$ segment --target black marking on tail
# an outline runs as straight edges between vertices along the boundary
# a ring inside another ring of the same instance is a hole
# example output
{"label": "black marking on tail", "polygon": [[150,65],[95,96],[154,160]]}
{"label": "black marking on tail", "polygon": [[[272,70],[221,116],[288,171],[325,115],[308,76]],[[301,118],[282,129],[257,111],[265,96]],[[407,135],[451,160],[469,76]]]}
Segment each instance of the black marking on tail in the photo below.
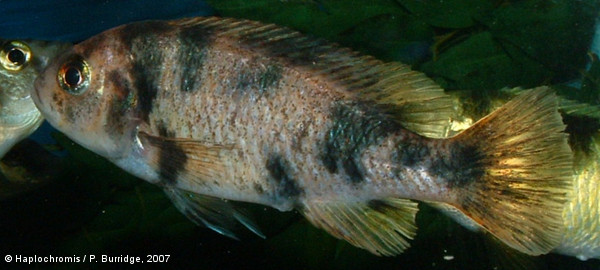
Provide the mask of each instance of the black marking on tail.
{"label": "black marking on tail", "polygon": [[194,26],[182,29],[179,33],[179,38],[181,46],[179,49],[178,62],[180,68],[182,69],[181,76],[180,90],[188,92],[191,92],[199,88],[201,84],[202,70],[206,55],[207,48],[208,48],[214,39],[212,30],[207,28],[203,25],[194,25]]}
{"label": "black marking on tail", "polygon": [[332,125],[326,136],[321,148],[320,158],[326,168],[332,173],[338,173],[341,168],[348,177],[348,181],[352,183],[361,183],[364,179],[364,173],[365,169],[360,161],[360,156],[363,150],[369,146],[378,143],[390,133],[397,129],[398,125],[391,121],[388,116],[365,104],[338,104],[332,109],[331,116]]}
{"label": "black marking on tail", "polygon": [[406,134],[406,136],[401,137],[391,158],[391,160],[400,165],[396,173],[397,177],[403,178],[403,174],[406,168],[417,169],[423,169],[431,176],[439,179],[447,183],[448,187],[462,187],[479,179],[485,174],[485,166],[482,162],[484,158],[483,154],[476,145],[459,145],[454,141],[434,141],[411,134]]}
{"label": "black marking on tail", "polygon": [[438,176],[446,180],[449,187],[463,187],[483,177],[485,173],[485,166],[482,162],[484,159],[484,155],[477,146],[459,145],[453,144],[450,148],[449,154],[435,160],[431,166],[431,171],[432,175]]}
{"label": "black marking on tail", "polygon": [[297,201],[298,197],[304,194],[304,190],[298,185],[297,181],[293,178],[292,173],[289,167],[289,162],[283,158],[279,155],[273,153],[266,162],[266,168],[270,175],[271,179],[275,182],[277,189],[276,198],[286,200]]}

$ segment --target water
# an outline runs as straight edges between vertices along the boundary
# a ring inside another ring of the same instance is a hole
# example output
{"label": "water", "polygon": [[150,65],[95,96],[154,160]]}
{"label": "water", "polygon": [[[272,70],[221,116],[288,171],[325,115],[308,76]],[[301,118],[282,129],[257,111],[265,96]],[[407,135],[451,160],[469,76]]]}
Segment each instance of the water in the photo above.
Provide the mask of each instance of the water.
{"label": "water", "polygon": [[[264,240],[240,229],[241,241],[231,240],[207,229],[193,225],[174,208],[159,188],[128,175],[101,158],[79,147],[55,131],[46,130],[56,141],[41,140],[45,147],[64,155],[42,156],[54,165],[28,165],[30,170],[47,171],[53,182],[35,190],[0,202],[0,263],[6,255],[47,259],[88,260],[94,255],[97,263],[65,263],[3,264],[8,267],[65,268],[98,268],[119,267],[130,263],[101,263],[102,254],[121,261],[137,255],[144,265],[208,269],[513,269],[520,265],[527,269],[600,269],[600,260],[580,261],[574,258],[552,254],[538,257],[514,258],[506,254],[485,236],[468,231],[429,207],[422,205],[417,220],[418,234],[404,254],[389,258],[377,257],[333,238],[311,225],[297,213],[282,213],[262,206],[245,205],[268,238]],[[27,38],[78,41],[109,27],[130,21],[145,19],[166,19],[196,15],[217,14],[277,23],[335,41],[387,61],[403,61],[426,73],[449,90],[471,90],[475,100],[484,100],[504,87],[550,85],[560,86],[571,85],[577,88],[561,88],[562,94],[575,96],[589,103],[596,103],[599,76],[586,72],[591,64],[589,54],[598,13],[598,3],[590,1],[386,1],[382,0],[332,1],[289,0],[225,1],[189,1],[169,2],[129,1],[79,1],[75,4],[64,1],[31,1],[26,5],[19,1],[0,1],[0,36],[11,38]],[[166,260],[166,256],[151,255],[168,255],[168,262],[149,263],[147,259]],[[486,106],[482,101],[475,106]]]}

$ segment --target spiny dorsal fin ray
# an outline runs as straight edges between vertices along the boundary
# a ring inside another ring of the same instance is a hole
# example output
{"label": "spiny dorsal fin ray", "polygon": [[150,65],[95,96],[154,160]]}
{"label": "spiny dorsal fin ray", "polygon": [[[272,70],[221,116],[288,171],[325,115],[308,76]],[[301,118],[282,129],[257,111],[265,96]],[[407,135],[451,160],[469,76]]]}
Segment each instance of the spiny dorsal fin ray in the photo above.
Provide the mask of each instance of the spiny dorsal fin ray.
{"label": "spiny dorsal fin ray", "polygon": [[174,204],[178,210],[195,223],[199,225],[203,225],[221,234],[234,239],[238,239],[231,229],[235,227],[238,221],[251,231],[263,238],[265,238],[264,234],[259,230],[257,225],[239,211],[235,209],[231,203],[223,199],[207,196],[185,191],[175,188],[165,188],[165,192]]}
{"label": "spiny dorsal fin ray", "polygon": [[454,103],[437,84],[420,72],[412,71],[409,66],[399,63],[385,63],[370,56],[361,56],[359,53],[322,39],[309,37],[284,27],[247,20],[209,17],[186,19],[170,22],[175,25],[190,27],[202,27],[213,30],[214,35],[237,40],[237,45],[276,59],[289,67],[307,71],[309,75],[347,90],[348,94],[367,102],[381,105],[388,112],[404,127],[425,136],[437,136],[441,129],[446,129],[450,120],[456,109]]}
{"label": "spiny dorsal fin ray", "polygon": [[302,210],[307,219],[316,226],[321,228],[338,238],[346,240],[353,245],[367,250],[377,255],[392,256],[400,253],[410,246],[408,240],[413,238],[416,233],[415,217],[418,210],[417,203],[404,199],[385,199],[383,200],[373,200],[369,202],[357,202],[351,203],[345,202],[313,201],[306,205]]}
{"label": "spiny dorsal fin ray", "polygon": [[523,93],[494,112],[480,120],[469,128],[451,139],[460,145],[475,147],[479,165],[484,169],[481,179],[477,179],[470,184],[460,188],[457,194],[459,198],[455,206],[507,245],[527,254],[536,255],[547,253],[559,244],[562,237],[562,211],[570,190],[573,179],[573,157],[567,142],[567,135],[563,132],[565,127],[557,110],[557,98],[547,87],[540,87]]}

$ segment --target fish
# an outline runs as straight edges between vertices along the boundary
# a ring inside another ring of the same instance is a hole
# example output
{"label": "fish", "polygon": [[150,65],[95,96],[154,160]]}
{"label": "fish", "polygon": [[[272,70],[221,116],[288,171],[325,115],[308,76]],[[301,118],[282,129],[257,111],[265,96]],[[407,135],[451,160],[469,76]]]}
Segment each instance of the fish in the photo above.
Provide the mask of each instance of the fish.
{"label": "fish", "polygon": [[3,157],[14,145],[34,132],[43,122],[43,118],[30,97],[34,84],[34,80],[42,69],[47,65],[49,60],[56,55],[67,48],[69,44],[61,42],[51,42],[28,40],[8,40],[0,39],[1,48],[0,57],[0,157]]}
{"label": "fish", "polygon": [[[48,63],[50,59],[73,44],[65,43],[67,42],[27,40],[16,40],[0,39],[0,154],[0,158],[4,158],[0,162],[0,199],[11,198],[42,186],[50,182],[50,177],[41,175],[36,172],[50,172],[40,167],[33,167],[27,158],[16,158],[24,155],[30,158],[38,158],[45,157],[46,163],[55,165],[47,155],[37,152],[23,150],[21,146],[16,154],[6,157],[7,153],[17,144],[34,132],[43,123],[43,118],[33,102],[30,95],[33,90],[35,78]],[[26,143],[33,150],[35,143]]]}
{"label": "fish", "polygon": [[[573,162],[572,183],[567,203],[562,211],[563,235],[559,244],[551,252],[575,257],[583,261],[590,259],[600,259],[600,130],[592,133],[589,140],[581,140],[582,134],[575,134],[576,129],[571,130],[569,143],[574,156]],[[452,95],[459,103],[457,116],[446,129],[439,129],[440,133],[432,135],[439,138],[451,137],[467,128],[479,118],[479,113],[460,104],[459,100],[469,94],[457,92]],[[559,97],[559,109],[562,114],[574,117],[600,120],[598,116],[598,106],[580,102],[563,97]],[[483,231],[479,224],[454,207],[447,204],[433,203],[432,206],[436,207],[462,225],[472,231]],[[501,96],[491,99],[489,109],[493,110],[505,104],[508,98],[527,91],[520,88],[500,89]]]}
{"label": "fish", "polygon": [[438,201],[455,206],[504,243],[522,252],[535,255],[546,253],[557,245],[562,234],[560,218],[571,182],[572,156],[554,94],[544,86],[521,95],[451,139],[430,138],[426,135],[448,125],[455,108],[454,102],[432,79],[402,63],[381,61],[319,38],[310,37],[288,28],[244,19],[209,17],[198,17],[169,21],[146,21],[123,25],[106,31],[78,44],[52,61],[36,80],[32,99],[49,123],[77,143],[109,160],[127,172],[163,188],[176,207],[193,221],[228,236],[235,237],[230,227],[240,223],[261,236],[257,226],[230,202],[237,201],[266,205],[282,211],[297,210],[314,225],[351,244],[379,256],[395,256],[405,250],[416,233],[417,201]]}
{"label": "fish", "polygon": [[600,167],[600,132],[595,133],[588,145],[588,151],[584,152],[580,151],[576,151],[574,165],[575,172],[573,176],[572,193],[571,197],[563,211],[563,224],[565,231],[559,246],[556,247],[552,252],[575,257],[581,260],[596,259],[600,259]]}

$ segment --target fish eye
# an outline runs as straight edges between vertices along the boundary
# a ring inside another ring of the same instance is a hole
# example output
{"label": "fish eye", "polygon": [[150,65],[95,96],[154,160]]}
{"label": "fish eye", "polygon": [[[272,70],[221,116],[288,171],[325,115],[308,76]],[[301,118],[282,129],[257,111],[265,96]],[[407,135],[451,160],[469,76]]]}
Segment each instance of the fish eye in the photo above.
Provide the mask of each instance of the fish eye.
{"label": "fish eye", "polygon": [[25,43],[18,41],[12,41],[4,43],[0,52],[0,62],[5,69],[12,71],[18,71],[23,69],[31,60],[32,54],[31,50]]}
{"label": "fish eye", "polygon": [[78,95],[84,93],[89,86],[91,73],[88,65],[86,61],[81,57],[76,55],[68,59],[62,65],[59,70],[58,75],[58,82],[62,89],[69,93],[74,95]]}

